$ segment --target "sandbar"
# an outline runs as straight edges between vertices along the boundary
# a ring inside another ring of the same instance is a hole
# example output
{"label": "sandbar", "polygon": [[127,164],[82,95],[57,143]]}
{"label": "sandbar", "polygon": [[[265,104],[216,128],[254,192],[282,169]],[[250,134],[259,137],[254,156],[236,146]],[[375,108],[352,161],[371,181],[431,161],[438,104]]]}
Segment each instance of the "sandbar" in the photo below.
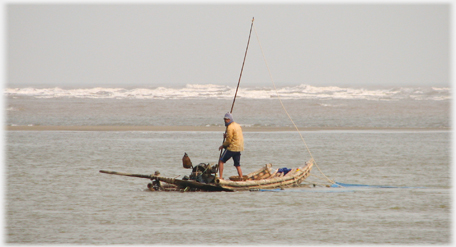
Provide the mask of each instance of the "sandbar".
{"label": "sandbar", "polygon": [[[6,131],[217,131],[224,132],[226,127],[220,126],[41,126],[6,126]],[[371,130],[386,131],[447,131],[451,128],[387,128],[365,127],[298,127],[299,131],[331,131],[338,130],[342,131],[346,130],[355,131]],[[295,131],[297,130],[293,127],[268,127],[244,126],[242,128],[244,132],[272,132]]]}

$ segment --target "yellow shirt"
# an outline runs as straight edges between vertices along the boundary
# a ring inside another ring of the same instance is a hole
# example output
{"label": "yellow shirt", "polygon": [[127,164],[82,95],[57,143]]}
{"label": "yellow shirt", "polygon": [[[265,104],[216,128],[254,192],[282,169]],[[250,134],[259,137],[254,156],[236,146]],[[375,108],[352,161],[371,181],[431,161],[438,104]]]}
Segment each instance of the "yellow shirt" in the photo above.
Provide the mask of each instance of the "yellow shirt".
{"label": "yellow shirt", "polygon": [[223,145],[226,149],[235,152],[239,152],[244,150],[244,146],[243,135],[242,130],[240,125],[234,122],[232,122],[227,128],[225,141]]}

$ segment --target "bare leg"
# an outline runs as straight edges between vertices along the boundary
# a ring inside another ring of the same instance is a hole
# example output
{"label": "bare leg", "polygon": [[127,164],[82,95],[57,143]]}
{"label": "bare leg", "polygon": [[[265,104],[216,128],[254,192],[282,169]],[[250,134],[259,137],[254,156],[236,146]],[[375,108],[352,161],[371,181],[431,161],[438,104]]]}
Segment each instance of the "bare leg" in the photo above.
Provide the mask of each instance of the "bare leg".
{"label": "bare leg", "polygon": [[238,172],[240,178],[242,179],[243,176],[241,167],[240,166],[236,166],[236,168]]}
{"label": "bare leg", "polygon": [[223,179],[223,175],[224,163],[221,161],[219,161],[219,172],[220,174],[219,179]]}

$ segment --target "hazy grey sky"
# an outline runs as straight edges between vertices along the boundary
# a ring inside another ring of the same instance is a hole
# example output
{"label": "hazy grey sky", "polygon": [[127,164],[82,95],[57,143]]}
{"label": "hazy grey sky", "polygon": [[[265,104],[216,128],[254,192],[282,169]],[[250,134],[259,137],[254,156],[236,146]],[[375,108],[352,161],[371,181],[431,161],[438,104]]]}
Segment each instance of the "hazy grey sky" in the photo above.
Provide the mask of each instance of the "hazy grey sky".
{"label": "hazy grey sky", "polygon": [[[367,87],[376,85],[391,86],[450,86],[450,4],[382,4],[378,5],[368,4],[303,4],[269,4],[239,5],[177,4],[99,5],[13,4],[7,5],[7,38],[7,87],[17,87],[27,85],[42,85],[80,87],[115,86],[127,87],[144,86],[182,86],[186,84],[220,84],[236,87],[239,76],[252,18],[275,82],[278,86],[306,84],[317,86],[346,86]],[[242,86],[271,86],[267,69],[262,57],[256,36],[253,32],[242,81]]]}

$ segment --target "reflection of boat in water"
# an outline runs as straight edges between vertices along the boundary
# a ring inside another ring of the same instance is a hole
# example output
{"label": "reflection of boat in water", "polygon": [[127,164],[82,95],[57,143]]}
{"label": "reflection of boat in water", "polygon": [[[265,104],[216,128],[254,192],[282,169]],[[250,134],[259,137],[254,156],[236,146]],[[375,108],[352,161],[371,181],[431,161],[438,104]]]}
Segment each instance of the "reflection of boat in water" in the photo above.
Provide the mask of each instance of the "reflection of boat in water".
{"label": "reflection of boat in water", "polygon": [[245,176],[242,180],[237,176],[230,177],[230,180],[221,180],[217,178],[217,165],[214,165],[202,163],[194,167],[189,177],[187,175],[182,179],[163,177],[157,172],[153,175],[130,174],[111,171],[100,170],[100,172],[110,174],[151,179],[153,182],[148,184],[148,188],[152,191],[238,191],[266,189],[286,188],[300,186],[301,182],[305,180],[309,175],[314,163],[312,158],[301,167],[290,169],[283,168],[273,170],[271,164],[267,164],[260,169]]}

